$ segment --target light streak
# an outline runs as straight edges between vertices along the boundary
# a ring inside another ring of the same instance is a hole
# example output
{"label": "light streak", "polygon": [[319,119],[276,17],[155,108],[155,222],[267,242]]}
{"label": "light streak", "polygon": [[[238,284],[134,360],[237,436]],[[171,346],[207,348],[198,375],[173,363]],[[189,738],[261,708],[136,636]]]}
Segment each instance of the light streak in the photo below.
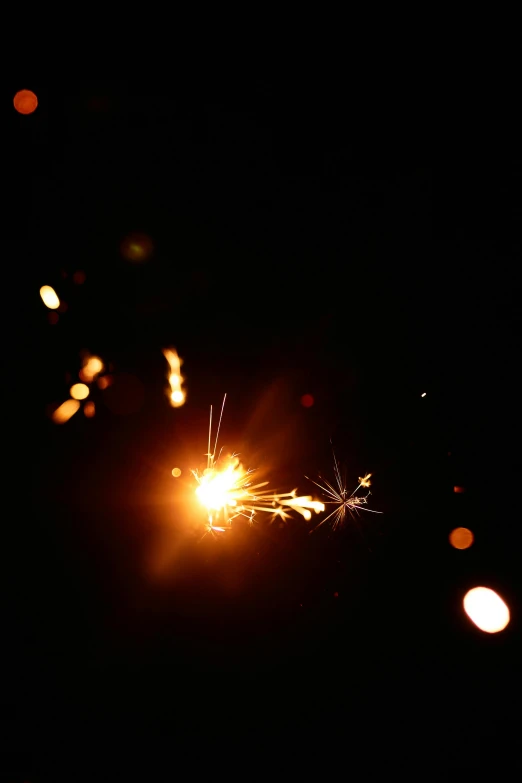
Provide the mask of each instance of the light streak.
{"label": "light streak", "polygon": [[170,402],[173,407],[180,407],[185,403],[186,395],[182,387],[184,379],[181,375],[180,369],[182,362],[174,348],[169,349],[164,349],[163,353],[169,364],[169,368],[170,372],[168,377],[170,386],[169,397]]}
{"label": "light streak", "polygon": [[207,522],[205,535],[209,533],[222,533],[231,528],[233,520],[242,516],[252,525],[256,513],[268,513],[273,521],[277,518],[284,520],[290,518],[292,510],[299,513],[307,520],[311,519],[313,510],[316,514],[325,510],[324,503],[315,500],[310,496],[297,496],[297,489],[280,493],[265,489],[269,482],[265,481],[254,483],[252,477],[256,469],[245,469],[241,463],[237,452],[222,458],[222,451],[217,452],[219,436],[226,398],[225,394],[223,401],[214,442],[212,446],[212,405],[210,411],[207,457],[207,466],[202,473],[196,470],[192,471],[198,485],[195,491],[198,500],[207,509]]}
{"label": "light streak", "polygon": [[334,452],[333,452],[335,484],[319,476],[323,485],[309,478],[323,493],[324,502],[326,506],[330,505],[334,506],[332,512],[318,523],[311,532],[331,520],[330,527],[334,530],[344,525],[348,514],[354,520],[361,510],[373,513],[383,513],[365,507],[370,493],[362,497],[356,494],[361,487],[369,488],[372,474],[368,473],[358,479],[359,483],[355,489],[350,493],[347,487],[346,477],[341,475],[340,467]]}

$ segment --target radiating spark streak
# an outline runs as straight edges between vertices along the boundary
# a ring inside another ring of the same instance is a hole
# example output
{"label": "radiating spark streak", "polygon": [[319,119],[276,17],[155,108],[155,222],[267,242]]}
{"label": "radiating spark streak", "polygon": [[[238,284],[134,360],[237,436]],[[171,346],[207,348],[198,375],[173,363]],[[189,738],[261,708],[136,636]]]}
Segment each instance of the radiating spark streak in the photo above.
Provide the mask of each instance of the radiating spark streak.
{"label": "radiating spark streak", "polygon": [[322,484],[309,478],[322,492],[325,499],[323,504],[336,506],[332,512],[317,524],[314,530],[323,525],[332,518],[331,528],[334,530],[343,525],[348,514],[355,520],[360,510],[372,513],[383,513],[365,507],[370,492],[365,496],[355,495],[361,487],[368,488],[370,484],[371,472],[359,478],[359,483],[352,493],[348,494],[346,478],[343,479],[335,453],[332,448],[334,465],[334,474],[337,488],[326,479],[319,475]]}
{"label": "radiating spark streak", "polygon": [[278,493],[264,488],[268,485],[268,481],[253,483],[251,478],[256,469],[243,467],[236,452],[221,461],[222,448],[216,458],[218,443],[226,398],[225,394],[222,405],[213,450],[211,450],[213,409],[210,407],[207,459],[207,468],[201,473],[196,470],[192,471],[197,483],[195,492],[200,502],[207,510],[207,523],[205,535],[209,533],[224,532],[231,527],[233,520],[240,516],[246,518],[251,525],[257,513],[270,514],[272,522],[275,518],[288,519],[293,511],[299,513],[307,520],[311,520],[312,512],[319,513],[325,510],[325,504],[308,496],[298,496],[296,491]]}

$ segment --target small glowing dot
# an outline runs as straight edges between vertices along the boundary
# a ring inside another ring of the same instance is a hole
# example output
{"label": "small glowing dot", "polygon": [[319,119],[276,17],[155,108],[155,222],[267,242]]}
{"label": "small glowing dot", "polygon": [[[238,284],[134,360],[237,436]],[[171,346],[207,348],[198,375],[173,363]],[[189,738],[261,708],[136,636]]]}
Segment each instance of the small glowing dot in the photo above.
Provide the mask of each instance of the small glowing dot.
{"label": "small glowing dot", "polygon": [[38,106],[38,102],[36,94],[29,90],[20,90],[15,95],[13,101],[14,106],[17,112],[23,115],[28,115],[34,112]]}
{"label": "small glowing dot", "polygon": [[181,470],[177,467],[173,469],[172,472],[173,477],[179,477],[181,474]]}
{"label": "small glowing dot", "polygon": [[481,630],[488,633],[496,633],[505,629],[510,620],[510,614],[508,606],[497,593],[489,588],[483,587],[476,587],[467,592],[463,600],[463,604],[465,612],[475,625]]}
{"label": "small glowing dot", "polygon": [[455,548],[461,550],[467,549],[473,544],[474,538],[473,533],[468,529],[463,527],[459,527],[450,532],[449,538],[450,544]]}
{"label": "small glowing dot", "polygon": [[91,418],[94,417],[95,413],[95,404],[93,401],[89,401],[85,403],[84,408],[84,414],[87,418]]}
{"label": "small glowing dot", "polygon": [[310,394],[306,394],[301,397],[301,402],[302,406],[308,408],[312,407],[314,403],[314,399],[312,395]]}
{"label": "small glowing dot", "polygon": [[52,287],[47,285],[40,288],[40,295],[45,306],[52,310],[57,310],[60,306],[60,301],[56,293]]}
{"label": "small glowing dot", "polygon": [[459,494],[463,493],[466,491],[464,487],[460,486],[454,486],[454,493]]}
{"label": "small glowing dot", "polygon": [[73,282],[78,285],[80,285],[84,283],[86,279],[86,275],[84,271],[80,270],[77,270],[73,275]]}
{"label": "small glowing dot", "polygon": [[426,397],[426,392],[425,392],[421,394],[421,397],[424,397],[422,398]]}
{"label": "small glowing dot", "polygon": [[82,400],[87,398],[89,394],[89,390],[88,386],[82,383],[75,383],[70,389],[70,394],[72,398],[78,400]]}

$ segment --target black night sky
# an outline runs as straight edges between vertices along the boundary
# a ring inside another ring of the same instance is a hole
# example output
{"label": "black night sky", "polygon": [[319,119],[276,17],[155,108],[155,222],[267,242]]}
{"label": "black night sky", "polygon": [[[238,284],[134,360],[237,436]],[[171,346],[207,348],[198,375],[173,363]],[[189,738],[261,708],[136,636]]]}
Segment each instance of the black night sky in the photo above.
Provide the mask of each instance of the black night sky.
{"label": "black night sky", "polygon": [[[465,111],[439,136],[407,102],[378,95],[370,107],[296,87],[293,91],[254,81],[233,87],[178,88],[159,82],[84,82],[69,92],[50,84],[13,84],[4,101],[12,155],[6,157],[4,257],[9,305],[4,321],[4,343],[15,358],[5,367],[8,485],[4,487],[5,573],[2,781],[103,780],[98,764],[113,753],[127,767],[138,753],[171,777],[145,773],[141,780],[169,779],[183,770],[226,776],[232,767],[249,776],[265,762],[274,774],[284,756],[297,772],[314,763],[325,780],[335,768],[369,777],[372,769],[483,768],[501,756],[519,762],[521,543],[518,483],[520,323],[520,142],[476,127]],[[281,526],[260,514],[252,528],[241,522],[221,536],[206,535],[190,472],[205,460],[209,407],[218,408],[227,393],[220,443],[265,473],[271,487],[318,495],[309,478],[334,477],[330,440],[350,479],[372,472],[371,509],[335,532],[294,518]],[[113,384],[105,391],[92,384],[93,419],[79,412],[60,427],[49,418],[79,377],[82,350],[102,358]],[[501,634],[484,634],[466,617],[461,604],[466,591],[481,584],[497,590],[511,609],[511,622]],[[170,408],[164,349],[173,345],[182,357],[187,404]],[[141,264],[122,257],[121,242],[136,232],[152,239],[154,252]],[[36,112],[25,117],[13,109],[14,93],[27,86],[39,97]],[[49,284],[67,305],[54,324],[38,293]],[[447,536],[461,525],[476,537],[470,550],[453,550]],[[311,408],[300,404],[305,393],[314,396]]]}

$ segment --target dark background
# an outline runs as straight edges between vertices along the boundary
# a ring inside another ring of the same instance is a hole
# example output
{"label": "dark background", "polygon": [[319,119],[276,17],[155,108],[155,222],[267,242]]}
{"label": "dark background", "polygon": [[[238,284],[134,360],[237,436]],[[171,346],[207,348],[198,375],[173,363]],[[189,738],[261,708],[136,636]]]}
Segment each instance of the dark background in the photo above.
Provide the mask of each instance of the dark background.
{"label": "dark background", "polygon": [[[290,91],[264,82],[184,88],[145,82],[83,82],[68,92],[48,84],[13,85],[7,96],[4,270],[7,274],[5,314],[6,388],[12,396],[5,418],[9,484],[4,491],[5,569],[4,757],[7,780],[59,779],[59,769],[75,780],[111,750],[125,765],[140,750],[169,772],[171,764],[255,766],[286,753],[296,767],[323,762],[404,766],[481,767],[501,756],[519,762],[520,530],[517,501],[520,211],[520,149],[513,137],[475,124],[472,111],[452,112],[452,125],[430,126],[411,101],[383,93],[367,103],[294,86]],[[191,468],[199,466],[206,448],[209,405],[219,406],[227,393],[221,442],[267,470],[271,485],[313,492],[305,476],[332,474],[331,440],[350,478],[372,471],[372,513],[335,534],[294,521],[281,528],[264,520],[219,538],[201,537],[194,504],[185,502]],[[60,428],[49,420],[49,407],[63,401],[80,368],[82,349],[102,357],[117,380],[110,394],[94,389],[95,419],[78,414]],[[511,623],[501,635],[487,636],[473,627],[461,610],[465,590],[483,583],[500,591],[511,608]],[[168,407],[163,347],[175,346],[183,359],[188,402],[177,410]],[[155,242],[148,262],[133,265],[120,254],[120,241],[132,232],[144,232]],[[52,326],[37,292],[42,284],[52,285],[69,307]],[[25,86],[39,97],[38,111],[25,118],[12,110],[12,95]],[[458,524],[472,528],[476,543],[465,553],[450,549],[447,535]],[[77,269],[87,274],[83,286],[71,280]],[[308,410],[299,401],[305,392],[315,397]]]}

